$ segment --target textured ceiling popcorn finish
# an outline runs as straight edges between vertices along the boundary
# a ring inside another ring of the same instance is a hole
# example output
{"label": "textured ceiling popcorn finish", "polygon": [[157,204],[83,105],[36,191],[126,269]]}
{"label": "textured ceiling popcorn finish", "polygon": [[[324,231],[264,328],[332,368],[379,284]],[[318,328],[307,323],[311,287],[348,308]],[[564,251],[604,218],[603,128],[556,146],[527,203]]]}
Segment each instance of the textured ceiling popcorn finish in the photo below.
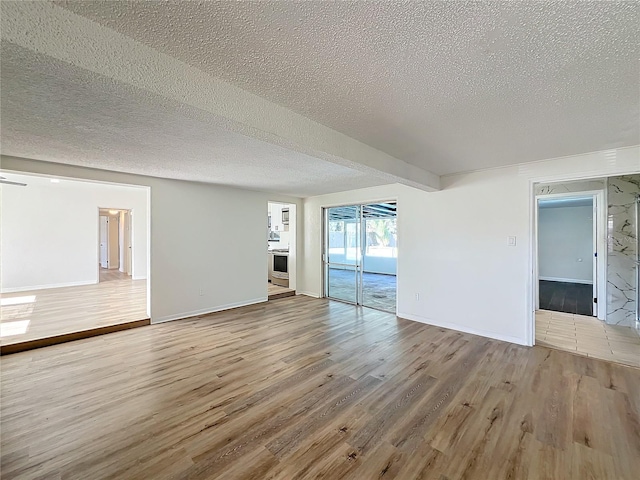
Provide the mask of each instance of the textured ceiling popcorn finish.
{"label": "textured ceiling popcorn finish", "polygon": [[67,8],[203,70],[289,108],[399,158],[440,174],[638,144],[640,21],[639,2],[418,2],[400,1],[378,2],[284,2],[59,2]]}
{"label": "textured ceiling popcorn finish", "polygon": [[210,123],[202,111],[159,98],[149,103],[149,95],[57,62],[16,46],[2,44],[2,118],[11,120],[2,124],[3,152],[22,157],[157,177],[222,184],[299,196],[305,196],[347,190],[352,185],[373,186],[383,184],[382,180],[299,153],[218,128]]}
{"label": "textured ceiling popcorn finish", "polygon": [[[92,166],[117,169],[152,169],[156,176],[199,176],[202,180],[269,189],[269,166],[291,168],[275,191],[305,195],[420,177],[420,184],[437,188],[437,179],[428,172],[440,175],[639,144],[640,127],[640,5],[636,2],[364,2],[224,2],[117,2],[55,1],[71,16],[50,11],[39,18],[61,18],[58,28],[70,33],[91,30],[106,39],[105,27],[136,42],[122,42],[107,59],[113,72],[98,72],[99,66],[65,52],[45,51],[28,37],[10,36],[11,18],[3,21],[3,151],[8,143],[8,153],[41,156],[48,150],[52,161],[65,156],[91,158]],[[205,75],[257,95],[234,95],[233,108],[208,109],[205,88],[195,95],[188,94],[189,85],[206,85]],[[143,52],[143,46],[164,55],[133,66],[141,71],[129,73],[124,60],[130,50]],[[137,73],[166,81],[168,92],[150,92],[153,78],[137,83],[127,78]],[[22,113],[21,105],[42,94],[49,103],[32,127],[29,116],[38,114],[35,101]],[[300,130],[288,139],[284,126]],[[249,180],[229,179],[240,170]],[[52,9],[34,2],[25,9]],[[51,83],[62,94],[43,92]],[[56,81],[46,79],[54,63]],[[270,127],[269,118],[288,119]],[[35,80],[21,70],[26,63]],[[32,50],[40,55],[28,55],[21,49]]]}

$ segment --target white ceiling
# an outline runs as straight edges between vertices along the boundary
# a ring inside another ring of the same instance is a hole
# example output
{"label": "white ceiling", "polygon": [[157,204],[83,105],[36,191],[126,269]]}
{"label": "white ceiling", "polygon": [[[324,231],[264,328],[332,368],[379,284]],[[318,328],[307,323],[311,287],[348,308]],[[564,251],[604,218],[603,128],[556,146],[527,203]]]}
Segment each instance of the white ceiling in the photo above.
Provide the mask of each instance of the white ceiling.
{"label": "white ceiling", "polygon": [[[55,2],[66,10],[41,2],[3,2],[2,57],[2,149],[4,154],[147,175],[224,184],[303,196],[377,185],[422,176],[418,184],[437,187],[437,178],[428,173],[445,174],[639,144],[639,4],[631,2]],[[203,72],[276,103],[269,105],[250,95],[241,95],[198,76]],[[320,123],[312,124],[287,114],[279,104]],[[127,42],[105,32],[115,30],[126,36]],[[150,55],[152,49],[176,61]],[[298,138],[304,139],[308,148],[296,147]],[[326,125],[350,137],[321,129]],[[191,85],[198,85],[197,96],[188,92]],[[230,111],[226,120],[215,112]],[[236,128],[240,118],[247,128]],[[226,94],[235,96],[224,105]]]}
{"label": "white ceiling", "polygon": [[8,155],[158,177],[213,183],[287,194],[301,197],[389,183],[382,179],[311,157],[297,152],[225,130],[210,124],[206,115],[196,109],[157,98],[149,102],[149,95],[85,72],[71,66],[5,42],[1,48],[2,66],[1,75],[2,151]]}
{"label": "white ceiling", "polygon": [[385,152],[440,175],[632,145],[640,144],[640,66],[640,4],[636,2],[573,2],[551,1],[500,2],[375,2],[361,1],[339,2],[316,1],[298,2],[98,2],[58,1],[61,6],[126,35],[182,61],[286,107]]}

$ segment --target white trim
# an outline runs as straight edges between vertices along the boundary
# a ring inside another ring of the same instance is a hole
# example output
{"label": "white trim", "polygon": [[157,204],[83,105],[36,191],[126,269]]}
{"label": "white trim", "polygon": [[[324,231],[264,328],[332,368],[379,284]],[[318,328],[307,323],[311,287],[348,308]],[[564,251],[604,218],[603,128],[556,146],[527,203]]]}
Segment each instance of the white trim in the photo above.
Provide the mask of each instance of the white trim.
{"label": "white trim", "polygon": [[539,276],[539,280],[548,281],[552,281],[569,283],[573,283],[584,284],[593,285],[593,281],[591,280],[572,279],[568,278],[550,277]]}
{"label": "white trim", "polygon": [[398,312],[397,317],[421,323],[453,330],[498,340],[521,345],[528,346],[526,339],[497,333],[489,331],[470,328],[448,322],[435,321],[431,319],[411,314],[402,313]]}
{"label": "white trim", "polygon": [[269,301],[267,297],[263,297],[243,302],[239,302],[233,303],[211,308],[212,307],[199,310],[161,317],[158,319],[151,319],[151,324],[163,323],[170,321],[185,319],[196,316],[205,315],[218,312],[265,302]]}
{"label": "white trim", "polygon": [[528,286],[525,304],[526,304],[527,322],[525,331],[526,345],[531,346],[535,345],[535,312],[539,305],[539,286],[537,280],[538,276],[537,253],[537,230],[538,215],[537,200],[535,197],[535,186],[536,182],[529,180],[529,236],[528,240],[529,262],[529,273],[527,281]]}
{"label": "white trim", "polygon": [[35,290],[39,290],[59,288],[90,285],[94,285],[98,282],[92,281],[80,281],[78,282],[69,282],[54,284],[50,284],[33,286],[10,288],[2,288],[1,293],[11,293],[27,291]]}
{"label": "white trim", "polygon": [[296,291],[296,295],[303,295],[314,298],[318,299],[322,297],[321,296],[317,294],[305,291]]}
{"label": "white trim", "polygon": [[148,278],[145,276],[139,276],[141,277],[136,276],[132,276],[132,280],[144,280]]}

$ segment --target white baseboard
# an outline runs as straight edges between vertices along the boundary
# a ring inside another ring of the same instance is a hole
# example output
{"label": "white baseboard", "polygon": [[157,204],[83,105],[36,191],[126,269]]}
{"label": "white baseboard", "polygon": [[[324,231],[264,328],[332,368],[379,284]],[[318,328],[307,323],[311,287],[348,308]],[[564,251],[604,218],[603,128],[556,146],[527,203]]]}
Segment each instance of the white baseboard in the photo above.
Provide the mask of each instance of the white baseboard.
{"label": "white baseboard", "polygon": [[586,284],[593,285],[593,281],[589,280],[572,279],[568,278],[552,277],[545,277],[541,276],[540,275],[539,280],[548,281],[554,281],[558,282],[571,283]]}
{"label": "white baseboard", "polygon": [[259,298],[243,302],[239,302],[215,307],[211,307],[199,310],[161,317],[157,319],[152,318],[151,321],[152,324],[168,322],[169,321],[184,319],[196,316],[204,315],[217,312],[251,305],[260,303],[267,302],[269,298],[265,297],[263,298]]}
{"label": "white baseboard", "polygon": [[471,334],[516,344],[520,345],[529,346],[525,339],[501,334],[494,332],[471,328],[447,322],[440,322],[427,318],[416,315],[398,312],[398,317],[426,324]]}
{"label": "white baseboard", "polygon": [[132,280],[143,280],[147,278],[146,276],[132,276]]}
{"label": "white baseboard", "polygon": [[2,288],[0,291],[2,293],[14,293],[35,290],[39,290],[59,288],[68,287],[90,285],[94,285],[99,282],[93,281],[82,281],[78,282],[68,282],[55,284],[51,284],[31,286],[10,288]]}
{"label": "white baseboard", "polygon": [[299,295],[303,295],[315,298],[321,298],[320,295],[314,293],[303,291],[297,291],[296,294]]}

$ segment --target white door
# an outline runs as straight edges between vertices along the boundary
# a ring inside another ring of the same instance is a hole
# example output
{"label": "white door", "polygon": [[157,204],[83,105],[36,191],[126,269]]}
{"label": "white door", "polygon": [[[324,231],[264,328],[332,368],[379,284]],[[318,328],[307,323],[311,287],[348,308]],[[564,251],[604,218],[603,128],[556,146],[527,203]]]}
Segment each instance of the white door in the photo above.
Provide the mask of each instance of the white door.
{"label": "white door", "polygon": [[99,263],[101,268],[108,268],[108,217],[100,215],[99,218],[100,223],[99,226],[99,238],[100,243],[99,247],[100,255]]}
{"label": "white door", "polygon": [[132,242],[131,219],[131,212],[127,211],[125,214],[125,271],[127,275],[131,275],[132,265]]}

